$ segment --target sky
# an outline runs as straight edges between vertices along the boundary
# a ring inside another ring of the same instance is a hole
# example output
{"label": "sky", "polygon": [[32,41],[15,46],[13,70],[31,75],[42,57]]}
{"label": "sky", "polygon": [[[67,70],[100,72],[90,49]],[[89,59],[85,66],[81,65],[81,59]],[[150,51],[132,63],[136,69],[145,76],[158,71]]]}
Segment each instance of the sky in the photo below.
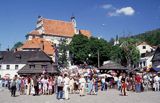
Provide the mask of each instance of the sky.
{"label": "sky", "polygon": [[74,15],[76,19],[78,28],[82,29],[86,29],[91,31],[93,36],[103,38],[109,41],[111,38],[115,38],[117,34],[119,37],[124,36],[133,35],[160,28],[160,0],[0,0],[0,50],[6,50],[6,48],[12,48],[13,44],[19,41],[24,42],[26,38],[25,37],[26,34],[34,29],[35,29],[38,16],[40,15],[45,18],[59,20],[70,21],[70,16]]}

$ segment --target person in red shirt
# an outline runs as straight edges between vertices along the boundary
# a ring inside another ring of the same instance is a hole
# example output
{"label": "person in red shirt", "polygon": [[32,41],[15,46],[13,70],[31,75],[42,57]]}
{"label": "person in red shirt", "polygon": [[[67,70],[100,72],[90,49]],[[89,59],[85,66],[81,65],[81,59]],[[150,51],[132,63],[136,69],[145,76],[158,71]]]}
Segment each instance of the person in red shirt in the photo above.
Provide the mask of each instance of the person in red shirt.
{"label": "person in red shirt", "polygon": [[125,75],[123,75],[121,80],[121,84],[122,90],[121,91],[123,96],[126,96],[126,89],[127,87]]}
{"label": "person in red shirt", "polygon": [[138,73],[135,77],[135,88],[136,92],[141,92],[141,85],[142,79]]}

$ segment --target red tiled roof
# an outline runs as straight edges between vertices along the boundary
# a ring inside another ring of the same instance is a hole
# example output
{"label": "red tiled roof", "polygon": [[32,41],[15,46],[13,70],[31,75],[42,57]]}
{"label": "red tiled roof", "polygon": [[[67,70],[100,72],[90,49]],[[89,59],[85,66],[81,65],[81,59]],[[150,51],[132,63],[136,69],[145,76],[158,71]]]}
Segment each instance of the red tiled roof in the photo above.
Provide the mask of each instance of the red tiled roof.
{"label": "red tiled roof", "polygon": [[80,33],[84,35],[84,36],[91,37],[91,32],[87,30],[80,30]]}
{"label": "red tiled roof", "polygon": [[24,43],[22,47],[20,47],[21,49],[34,48],[40,48],[42,51],[42,47],[43,45],[43,50],[46,54],[51,55],[53,55],[54,52],[53,43],[45,40],[41,38],[35,38],[31,40],[28,40]]}
{"label": "red tiled roof", "polygon": [[30,32],[27,34],[36,35],[40,35],[40,33],[36,30],[34,30]]}
{"label": "red tiled roof", "polygon": [[45,34],[47,34],[61,36],[73,37],[74,33],[75,35],[74,31],[74,27],[72,23],[73,22],[68,22],[57,20],[51,20],[43,18],[42,17],[43,23],[43,25]]}
{"label": "red tiled roof", "polygon": [[[68,22],[59,20],[52,20],[44,18],[41,18],[42,22],[42,26],[44,30],[43,29],[43,34],[52,35],[60,36],[69,37],[73,37],[75,33],[74,30],[74,26],[72,22]],[[87,30],[80,30],[81,34],[85,35],[85,36],[89,37],[91,36],[91,32]],[[35,30],[34,30],[27,34],[36,35],[41,35],[41,33],[39,33],[37,29]]]}

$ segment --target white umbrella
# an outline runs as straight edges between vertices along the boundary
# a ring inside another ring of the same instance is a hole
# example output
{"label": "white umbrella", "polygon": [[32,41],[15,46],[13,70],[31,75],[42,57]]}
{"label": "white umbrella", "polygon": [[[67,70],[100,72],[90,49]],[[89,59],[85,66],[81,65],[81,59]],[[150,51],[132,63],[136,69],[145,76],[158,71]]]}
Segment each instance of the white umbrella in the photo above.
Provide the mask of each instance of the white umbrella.
{"label": "white umbrella", "polygon": [[100,77],[113,77],[109,74],[99,74],[101,75],[97,75]]}

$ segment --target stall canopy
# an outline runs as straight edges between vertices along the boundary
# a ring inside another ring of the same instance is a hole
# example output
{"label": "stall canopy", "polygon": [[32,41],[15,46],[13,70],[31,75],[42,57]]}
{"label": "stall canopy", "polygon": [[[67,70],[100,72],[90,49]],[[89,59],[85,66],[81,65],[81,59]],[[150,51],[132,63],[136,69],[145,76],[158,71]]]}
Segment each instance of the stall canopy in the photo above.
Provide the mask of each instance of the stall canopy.
{"label": "stall canopy", "polygon": [[127,70],[127,68],[113,61],[109,61],[105,62],[105,64],[99,68],[100,70],[104,69],[105,70]]}

